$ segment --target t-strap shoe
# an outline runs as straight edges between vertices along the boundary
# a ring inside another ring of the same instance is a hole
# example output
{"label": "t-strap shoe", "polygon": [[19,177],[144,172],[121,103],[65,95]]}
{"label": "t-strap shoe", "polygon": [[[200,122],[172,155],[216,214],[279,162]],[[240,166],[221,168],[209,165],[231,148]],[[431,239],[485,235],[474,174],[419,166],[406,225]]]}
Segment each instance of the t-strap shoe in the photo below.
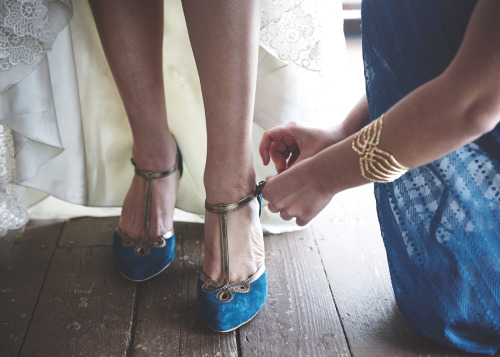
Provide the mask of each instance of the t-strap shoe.
{"label": "t-strap shoe", "polygon": [[260,205],[259,216],[262,208],[262,199],[261,192],[265,184],[263,180],[252,193],[235,203],[212,205],[205,203],[206,211],[219,214],[222,252],[222,265],[223,271],[222,282],[211,280],[200,270],[199,278],[197,284],[197,306],[198,312],[203,321],[212,329],[219,332],[230,332],[251,320],[262,308],[267,298],[267,273],[264,262],[252,276],[245,280],[233,283],[229,283],[229,260],[227,226],[227,213],[243,207],[257,197]]}
{"label": "t-strap shoe", "polygon": [[143,230],[139,239],[135,239],[130,237],[118,226],[114,234],[113,246],[112,251],[114,263],[119,272],[127,279],[135,282],[139,282],[147,280],[159,274],[167,268],[174,258],[175,252],[175,234],[173,228],[161,236],[149,237],[149,231],[150,223],[153,180],[163,178],[173,174],[178,170],[182,176],[182,157],[178,148],[177,149],[176,163],[166,171],[158,171],[144,170],[137,168],[133,158],[131,161],[135,168],[135,174],[140,176],[146,179],[146,196],[144,222]]}

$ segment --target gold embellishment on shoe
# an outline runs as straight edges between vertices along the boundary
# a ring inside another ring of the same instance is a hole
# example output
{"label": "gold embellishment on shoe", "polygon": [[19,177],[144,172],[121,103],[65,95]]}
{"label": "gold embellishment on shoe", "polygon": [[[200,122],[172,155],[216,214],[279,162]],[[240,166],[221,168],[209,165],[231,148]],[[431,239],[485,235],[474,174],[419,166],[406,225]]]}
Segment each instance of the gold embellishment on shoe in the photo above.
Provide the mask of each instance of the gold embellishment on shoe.
{"label": "gold embellishment on shoe", "polygon": [[117,233],[122,239],[122,245],[128,247],[136,247],[134,250],[134,254],[138,256],[145,256],[149,254],[151,248],[163,248],[166,244],[166,239],[171,238],[174,234],[174,230],[173,228],[161,236],[149,237],[149,232],[151,213],[152,192],[153,180],[169,176],[176,172],[178,169],[178,154],[177,152],[175,164],[165,171],[160,171],[144,170],[137,168],[135,161],[131,159],[132,164],[135,168],[135,174],[146,179],[146,200],[145,207],[144,224],[140,239],[136,239],[129,237],[119,226],[117,229]]}
{"label": "gold embellishment on shoe", "polygon": [[361,175],[368,180],[373,182],[384,183],[393,182],[410,169],[402,165],[396,160],[394,156],[378,147],[383,125],[383,115],[356,133],[352,143],[352,149],[361,156],[359,160]]}
{"label": "gold embellishment on shoe", "polygon": [[263,263],[256,272],[249,278],[243,281],[233,283],[229,283],[229,257],[228,246],[227,223],[227,218],[226,213],[236,210],[245,206],[260,195],[265,184],[265,181],[261,181],[254,191],[240,200],[233,203],[227,204],[222,203],[215,205],[211,205],[205,202],[205,207],[208,212],[219,214],[222,257],[223,278],[221,283],[207,278],[200,270],[200,278],[204,283],[201,290],[206,293],[213,292],[218,292],[215,296],[218,301],[224,303],[230,302],[234,296],[233,292],[244,293],[248,293],[251,289],[251,283],[259,278],[266,269]]}
{"label": "gold embellishment on shoe", "polygon": [[150,248],[163,248],[166,244],[166,240],[170,238],[175,235],[174,229],[172,229],[163,235],[154,237],[149,237],[147,241],[143,241],[140,239],[135,239],[130,237],[118,226],[117,231],[118,235],[122,238],[122,245],[128,247],[136,247],[133,252],[138,256],[144,256],[150,253]]}
{"label": "gold embellishment on shoe", "polygon": [[242,293],[248,293],[252,288],[250,284],[258,279],[264,273],[266,265],[262,264],[257,271],[249,278],[243,281],[233,283],[229,284],[228,280],[221,283],[210,279],[202,272],[200,272],[200,279],[204,283],[202,287],[202,291],[206,293],[213,292],[218,292],[216,295],[216,299],[221,302],[229,302],[234,298],[233,292]]}

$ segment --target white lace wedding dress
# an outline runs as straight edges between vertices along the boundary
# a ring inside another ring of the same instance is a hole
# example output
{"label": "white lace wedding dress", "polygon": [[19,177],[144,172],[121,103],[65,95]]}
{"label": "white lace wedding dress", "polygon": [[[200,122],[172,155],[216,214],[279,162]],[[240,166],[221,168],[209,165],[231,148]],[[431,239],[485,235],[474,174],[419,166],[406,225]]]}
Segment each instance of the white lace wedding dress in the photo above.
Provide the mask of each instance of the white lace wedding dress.
{"label": "white lace wedding dress", "polygon": [[[9,230],[22,226],[28,219],[27,206],[32,218],[58,218],[81,215],[119,214],[119,210],[96,210],[85,207],[120,207],[134,172],[129,163],[132,144],[131,134],[123,107],[104,56],[87,1],[53,0],[0,0],[0,237]],[[333,0],[264,0],[254,125],[254,159],[258,180],[274,173],[273,167],[263,167],[257,149],[263,130],[291,121],[323,125],[340,121],[352,103],[346,93],[349,87],[345,43],[342,32],[341,3]],[[206,152],[206,136],[201,92],[179,0],[165,0],[164,72],[169,123],[183,154],[184,172],[179,189],[177,207],[197,215],[204,215],[204,191],[202,179]],[[276,232],[294,229],[293,225],[264,210],[263,224],[265,231]]]}

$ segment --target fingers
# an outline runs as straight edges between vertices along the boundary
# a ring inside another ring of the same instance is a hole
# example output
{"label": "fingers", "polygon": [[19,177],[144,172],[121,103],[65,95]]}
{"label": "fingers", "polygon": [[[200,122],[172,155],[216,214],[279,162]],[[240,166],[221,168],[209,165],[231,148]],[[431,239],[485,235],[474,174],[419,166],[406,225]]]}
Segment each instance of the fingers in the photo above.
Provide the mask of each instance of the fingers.
{"label": "fingers", "polygon": [[286,221],[290,220],[294,218],[293,216],[288,214],[284,211],[280,211],[279,209],[275,207],[270,203],[267,206],[270,212],[271,211],[273,213],[279,213],[281,218]]}
{"label": "fingers", "polygon": [[[270,202],[270,200],[267,206],[269,211],[273,213],[279,213],[281,218],[284,220],[288,221],[294,218],[294,216],[288,213],[287,212],[286,210],[282,209],[282,207],[279,208],[272,204],[274,203]],[[268,196],[267,192],[264,192],[265,188],[263,189],[262,195],[264,199],[268,200],[269,196]]]}
{"label": "fingers", "polygon": [[282,137],[276,132],[278,128],[274,128],[269,130],[264,133],[259,146],[259,152],[263,161],[264,165],[268,165],[270,161],[270,156],[269,152],[271,148],[272,143],[275,141],[279,141]]}
{"label": "fingers", "polygon": [[302,162],[292,168],[281,174],[267,178],[267,182],[262,191],[262,196],[268,203],[268,208],[270,212],[279,214],[282,219],[287,221],[295,218],[296,225],[305,226],[321,211],[331,198],[317,195],[314,189],[314,180],[311,188],[309,185],[304,190],[304,182],[311,183],[303,173],[310,173],[306,162]]}
{"label": "fingers", "polygon": [[291,153],[298,150],[296,139],[290,130],[294,126],[289,124],[285,126],[279,126],[268,130],[264,133],[259,146],[259,152],[263,161],[264,165],[268,165],[271,159],[272,159],[276,167],[281,169],[282,171],[286,169],[286,162]]}
{"label": "fingers", "polygon": [[292,151],[287,163],[288,167],[290,167],[295,163],[296,163],[299,158],[300,154],[300,151],[298,147],[295,147],[293,151]]}
{"label": "fingers", "polygon": [[270,212],[274,213],[278,213],[279,211],[280,210],[275,207],[270,203],[267,205],[267,209],[268,208]]}
{"label": "fingers", "polygon": [[274,163],[277,170],[279,172],[283,171],[286,167],[286,160],[289,156],[286,145],[283,143],[281,134],[277,127],[265,132],[262,138],[261,142],[259,146],[259,152],[263,160],[264,165],[268,165],[271,159]]}
{"label": "fingers", "polygon": [[289,215],[284,212],[280,212],[280,216],[283,220],[288,221],[294,218],[294,217]]}
{"label": "fingers", "polygon": [[295,223],[299,226],[304,226],[308,224],[313,219],[309,218],[297,217]]}
{"label": "fingers", "polygon": [[280,142],[273,142],[271,146],[270,153],[271,158],[275,165],[277,172],[280,173],[286,170],[287,166],[287,160],[290,154],[288,149],[284,143]]}

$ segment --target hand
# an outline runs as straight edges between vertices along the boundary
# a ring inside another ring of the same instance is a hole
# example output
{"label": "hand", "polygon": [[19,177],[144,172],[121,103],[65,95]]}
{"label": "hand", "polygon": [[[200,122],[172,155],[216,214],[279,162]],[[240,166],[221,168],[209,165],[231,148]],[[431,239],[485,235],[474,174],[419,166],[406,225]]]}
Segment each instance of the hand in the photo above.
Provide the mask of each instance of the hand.
{"label": "hand", "polygon": [[294,165],[308,158],[313,156],[325,148],[345,138],[341,125],[329,130],[304,127],[294,122],[282,126],[278,126],[266,131],[263,136],[259,148],[259,152],[263,160],[264,165],[268,165],[271,159],[274,163],[278,173],[281,173]]}
{"label": "hand", "polygon": [[281,218],[285,220],[290,220],[295,217],[297,225],[302,226],[307,224],[330,202],[334,195],[333,191],[329,187],[330,180],[324,178],[323,162],[317,157],[313,157],[296,164],[285,172],[269,178],[262,192],[262,197],[269,202],[268,208],[271,212],[280,213]]}

